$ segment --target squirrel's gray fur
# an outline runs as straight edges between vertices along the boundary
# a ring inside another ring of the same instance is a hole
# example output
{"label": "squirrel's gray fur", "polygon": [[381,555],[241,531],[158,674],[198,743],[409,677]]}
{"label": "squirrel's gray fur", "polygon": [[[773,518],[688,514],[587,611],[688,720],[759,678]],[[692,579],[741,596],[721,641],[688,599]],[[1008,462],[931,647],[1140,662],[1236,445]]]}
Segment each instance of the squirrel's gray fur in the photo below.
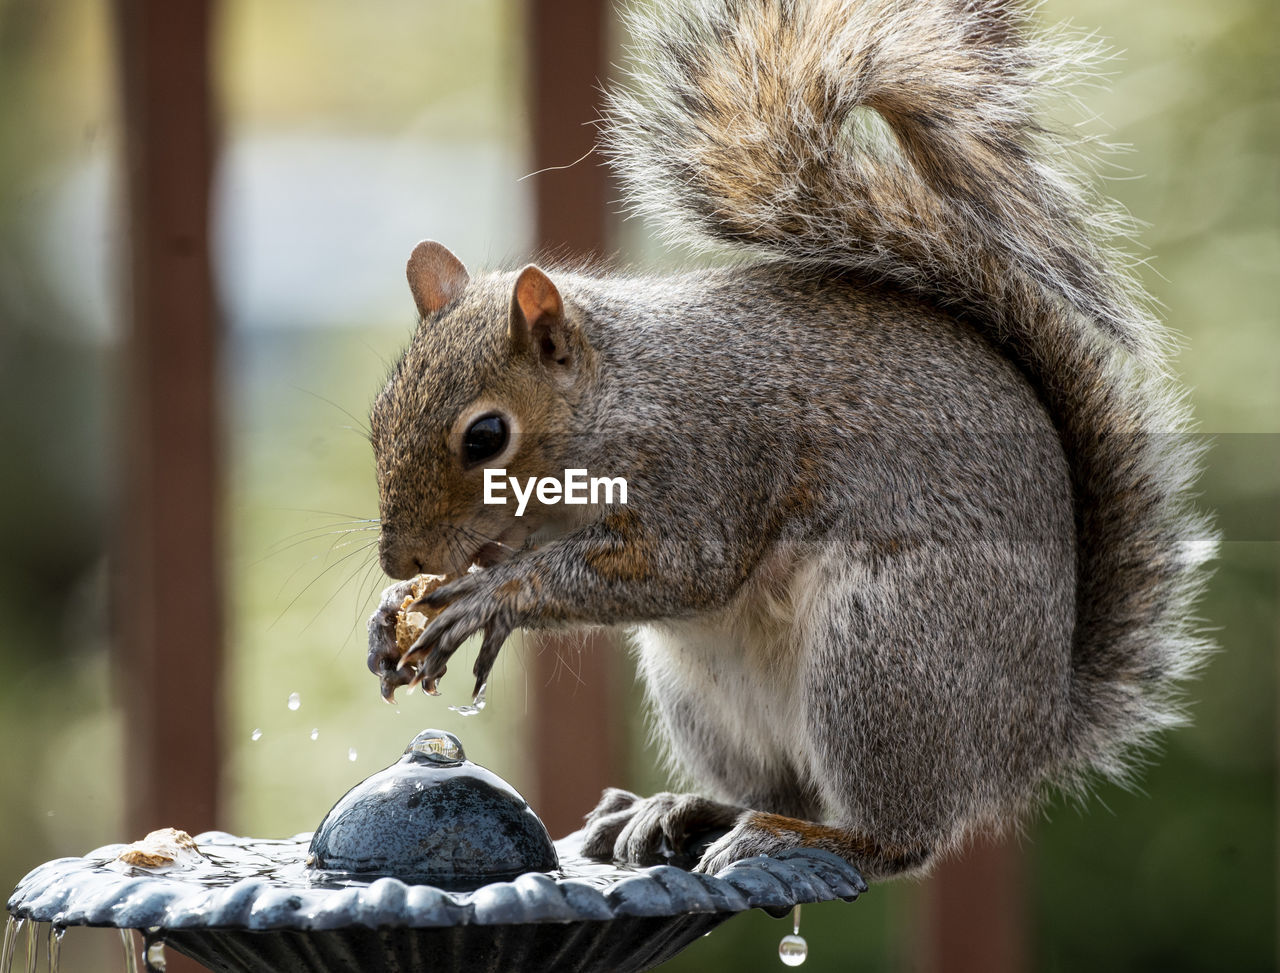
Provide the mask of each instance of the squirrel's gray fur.
{"label": "squirrel's gray fur", "polygon": [[[1051,784],[1073,786],[1094,772],[1123,779],[1135,750],[1179,717],[1173,691],[1206,651],[1190,616],[1214,535],[1187,497],[1198,466],[1183,399],[1167,376],[1163,334],[1116,245],[1123,217],[1083,183],[1069,146],[1036,121],[1036,101],[1098,58],[1096,43],[1034,27],[1028,6],[1008,0],[662,0],[636,8],[629,20],[639,66],[610,96],[603,139],[638,208],[672,236],[729,246],[761,258],[751,265],[658,278],[537,271],[471,278],[442,247],[417,251],[409,272],[424,320],[371,414],[383,517],[383,566],[394,575],[463,568],[487,540],[525,547],[425,599],[446,608],[405,657],[431,689],[460,641],[483,629],[479,679],[513,626],[631,625],[653,710],[674,762],[712,799],[609,791],[588,822],[588,850],[644,862],[699,828],[728,827],[698,867],[801,844],[837,851],[874,876],[919,869],[977,828],[1007,824]],[[556,475],[569,466],[629,479],[629,506],[576,512],[540,507],[527,524],[478,501],[477,474],[458,463],[457,431],[484,412],[501,413],[520,434],[501,456],[514,473]],[[370,665],[391,685],[408,680],[386,624],[402,590],[371,621]]]}

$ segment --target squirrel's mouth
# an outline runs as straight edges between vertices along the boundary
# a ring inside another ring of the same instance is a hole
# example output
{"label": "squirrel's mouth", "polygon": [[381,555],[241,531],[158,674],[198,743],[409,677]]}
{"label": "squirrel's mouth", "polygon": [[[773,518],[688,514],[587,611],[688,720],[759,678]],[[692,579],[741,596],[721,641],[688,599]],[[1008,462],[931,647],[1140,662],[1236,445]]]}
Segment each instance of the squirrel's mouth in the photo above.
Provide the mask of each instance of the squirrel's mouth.
{"label": "squirrel's mouth", "polygon": [[522,527],[509,527],[495,538],[487,540],[472,554],[472,563],[481,568],[487,568],[507,560],[519,551],[527,536]]}
{"label": "squirrel's mouth", "polygon": [[506,560],[514,551],[499,542],[490,542],[481,547],[472,557],[473,563],[481,568],[487,568]]}

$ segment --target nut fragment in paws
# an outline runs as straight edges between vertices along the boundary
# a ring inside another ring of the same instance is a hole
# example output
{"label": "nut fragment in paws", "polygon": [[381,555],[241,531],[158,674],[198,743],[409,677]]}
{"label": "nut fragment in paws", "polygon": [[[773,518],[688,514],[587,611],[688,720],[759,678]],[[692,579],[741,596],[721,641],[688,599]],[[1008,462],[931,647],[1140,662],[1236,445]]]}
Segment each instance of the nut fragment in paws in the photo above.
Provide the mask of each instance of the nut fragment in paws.
{"label": "nut fragment in paws", "polygon": [[423,574],[412,579],[411,592],[403,601],[396,617],[396,644],[402,655],[409,650],[427,626],[443,609],[428,609],[424,611],[408,611],[409,607],[416,601],[452,579],[445,576]]}

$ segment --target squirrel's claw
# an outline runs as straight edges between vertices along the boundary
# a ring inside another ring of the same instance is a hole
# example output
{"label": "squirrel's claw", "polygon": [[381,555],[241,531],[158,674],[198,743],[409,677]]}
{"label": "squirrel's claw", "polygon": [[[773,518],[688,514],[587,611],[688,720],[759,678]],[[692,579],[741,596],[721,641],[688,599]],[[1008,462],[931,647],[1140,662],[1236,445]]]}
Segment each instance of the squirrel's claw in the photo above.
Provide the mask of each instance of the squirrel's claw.
{"label": "squirrel's claw", "polygon": [[428,678],[425,665],[415,671],[409,683],[410,688],[421,685],[425,694],[439,697],[438,682],[445,674],[447,667],[441,667],[440,671]]}
{"label": "squirrel's claw", "polygon": [[490,624],[486,629],[473,669],[473,674],[476,678],[473,698],[479,695],[487,683],[492,668],[509,632],[500,626]]}
{"label": "squirrel's claw", "polygon": [[457,649],[475,630],[461,617],[448,618],[443,614],[428,626],[399,661],[398,668],[417,666],[417,673],[410,684],[422,683],[425,692],[431,695],[439,695],[436,686],[445,673],[448,660]]}
{"label": "squirrel's claw", "polygon": [[476,590],[484,576],[484,572],[476,572],[463,575],[425,594],[411,606],[409,610],[418,611],[425,609],[439,609]]}
{"label": "squirrel's claw", "polygon": [[[389,703],[395,703],[395,693],[397,689],[411,683],[411,673],[396,669],[393,658],[384,658],[381,663],[380,668],[373,669],[380,679],[380,690],[383,700]],[[370,667],[374,668],[372,662]]]}

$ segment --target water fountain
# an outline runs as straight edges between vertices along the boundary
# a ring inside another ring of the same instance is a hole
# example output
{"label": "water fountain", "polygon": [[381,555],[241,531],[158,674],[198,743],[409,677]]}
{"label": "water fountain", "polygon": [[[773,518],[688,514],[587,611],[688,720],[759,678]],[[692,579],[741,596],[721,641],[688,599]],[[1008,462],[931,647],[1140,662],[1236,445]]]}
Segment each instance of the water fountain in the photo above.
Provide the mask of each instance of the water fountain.
{"label": "water fountain", "polygon": [[[580,832],[553,843],[539,819],[509,784],[466,759],[457,736],[428,729],[417,735],[398,762],[354,787],[337,802],[315,832],[281,840],[261,840],[208,831],[191,839],[175,831],[161,847],[112,845],[38,866],[20,881],[8,903],[9,918],[0,973],[10,973],[20,923],[49,923],[49,967],[54,970],[62,933],[70,926],[104,926],[144,932],[147,969],[161,969],[162,943],[223,973],[280,973],[353,969],[408,970],[639,971],[653,968],[739,912],[756,907],[780,917],[801,903],[856,898],[866,886],[851,865],[823,851],[803,850],[735,862],[715,876],[691,872],[674,864],[632,869],[593,861],[580,855]],[[784,940],[784,963],[803,955],[791,935]],[[30,968],[34,969],[36,935],[29,930]],[[674,849],[688,858],[697,849]]]}

